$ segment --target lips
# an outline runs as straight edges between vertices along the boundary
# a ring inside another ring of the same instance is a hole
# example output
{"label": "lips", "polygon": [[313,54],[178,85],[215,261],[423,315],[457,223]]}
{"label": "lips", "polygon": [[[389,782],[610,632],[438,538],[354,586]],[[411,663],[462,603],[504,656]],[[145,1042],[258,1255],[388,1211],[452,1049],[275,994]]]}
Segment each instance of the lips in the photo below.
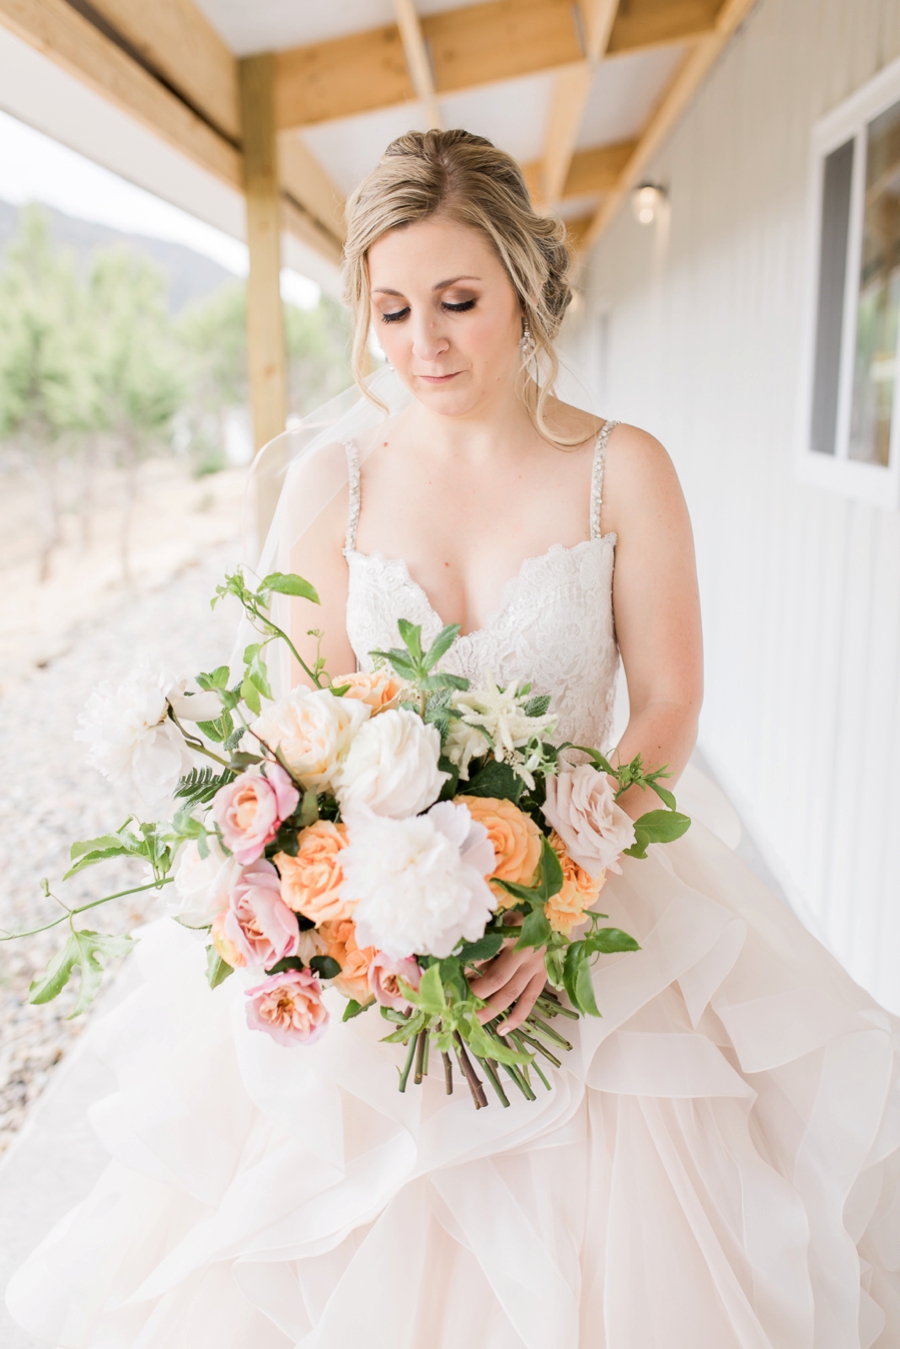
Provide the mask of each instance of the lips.
{"label": "lips", "polygon": [[456,377],[460,372],[452,372],[445,375],[431,375],[421,374],[416,377],[419,379],[436,384],[446,383]]}

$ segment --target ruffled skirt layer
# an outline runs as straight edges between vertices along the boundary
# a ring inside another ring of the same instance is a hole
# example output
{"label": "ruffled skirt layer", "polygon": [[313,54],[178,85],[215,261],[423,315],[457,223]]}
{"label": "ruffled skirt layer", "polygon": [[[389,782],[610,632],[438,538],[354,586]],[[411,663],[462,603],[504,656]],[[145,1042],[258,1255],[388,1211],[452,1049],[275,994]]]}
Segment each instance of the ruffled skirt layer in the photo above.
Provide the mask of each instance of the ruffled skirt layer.
{"label": "ruffled skirt layer", "polygon": [[876,1005],[725,846],[697,824],[686,838],[626,867],[603,891],[604,910],[642,943],[641,952],[601,959],[594,979],[603,1019],[570,1023],[577,1044],[539,1099],[475,1112],[467,1090],[445,1096],[442,1076],[399,1094],[395,1067],[402,1050],[379,1043],[386,1024],[372,1012],[343,1026],[335,1014],[327,1035],[312,1048],[285,1049],[246,1027],[238,977],[209,994],[197,937],[167,920],[147,930],[138,950],[143,985],[91,1033],[118,1077],[119,1092],[93,1109],[93,1123],[114,1159],[91,1195],[57,1227],[12,1279],[9,1310],[33,1334],[65,1349],[536,1349],[891,1349],[900,1344],[900,1109],[896,1021]]}

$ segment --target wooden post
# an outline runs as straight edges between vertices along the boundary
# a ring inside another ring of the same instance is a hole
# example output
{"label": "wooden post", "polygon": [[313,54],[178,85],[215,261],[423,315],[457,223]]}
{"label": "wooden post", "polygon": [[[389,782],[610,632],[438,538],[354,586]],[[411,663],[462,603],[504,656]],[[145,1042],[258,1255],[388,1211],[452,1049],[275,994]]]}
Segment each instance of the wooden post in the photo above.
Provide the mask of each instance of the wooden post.
{"label": "wooden post", "polygon": [[[285,429],[287,405],[287,378],[284,324],[280,292],[281,251],[280,246],[281,208],[274,109],[274,64],[272,54],[264,53],[240,61],[240,81],[249,264],[247,297],[248,368],[255,446],[257,450]],[[261,549],[276,506],[286,455],[271,455],[257,476],[256,493],[257,546]]]}

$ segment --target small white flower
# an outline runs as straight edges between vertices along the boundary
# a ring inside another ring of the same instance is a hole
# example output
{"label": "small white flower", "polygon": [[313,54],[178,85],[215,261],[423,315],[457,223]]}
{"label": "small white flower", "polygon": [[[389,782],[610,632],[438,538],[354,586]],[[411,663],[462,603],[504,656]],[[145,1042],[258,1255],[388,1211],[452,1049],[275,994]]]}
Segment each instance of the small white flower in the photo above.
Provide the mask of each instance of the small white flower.
{"label": "small white flower", "polygon": [[435,802],[448,775],[437,767],[441,746],[439,733],[434,725],[424,723],[416,713],[406,709],[392,709],[372,718],[358,731],[334,780],[334,789],[344,817],[363,810],[398,817],[416,815]]}
{"label": "small white flower", "polygon": [[201,690],[198,686],[188,689],[188,681],[184,680],[167,692],[167,699],[173,711],[179,720],[196,722],[217,720],[222,714],[222,703],[218,693],[212,690]]}
{"label": "small white flower", "polygon": [[460,939],[478,940],[492,916],[494,898],[484,878],[494,870],[497,861],[485,827],[474,822],[465,805],[441,801],[425,815],[399,820],[373,815],[357,816],[349,827],[349,843],[342,855],[343,897],[355,904],[356,941],[360,947],[373,945],[393,959],[428,954],[441,958],[449,955]]}
{"label": "small white flower", "polygon": [[173,887],[179,903],[171,909],[171,916],[188,928],[203,928],[209,926],[217,915],[228,907],[232,885],[241,868],[234,858],[225,854],[216,836],[207,836],[207,857],[201,857],[196,840],[190,840],[181,847],[173,876]]}
{"label": "small white flower", "polygon": [[483,756],[492,746],[486,734],[479,728],[460,718],[452,718],[445,744],[445,755],[459,770],[460,779],[468,780],[471,759]]}
{"label": "small white flower", "polygon": [[533,738],[541,735],[555,724],[556,717],[551,714],[536,717],[525,715],[522,698],[518,693],[516,684],[503,689],[495,685],[490,677],[486,688],[456,693],[454,701],[464,722],[473,727],[480,727],[490,739],[498,758],[510,757],[516,749],[527,744]]}
{"label": "small white flower", "polygon": [[94,690],[79,718],[75,738],[88,744],[88,761],[116,786],[135,786],[148,805],[158,804],[173,791],[180,776],[191,766],[191,758],[181,733],[168,716],[167,694],[177,687],[174,677],[162,668],[145,661],[116,689],[106,680]]}

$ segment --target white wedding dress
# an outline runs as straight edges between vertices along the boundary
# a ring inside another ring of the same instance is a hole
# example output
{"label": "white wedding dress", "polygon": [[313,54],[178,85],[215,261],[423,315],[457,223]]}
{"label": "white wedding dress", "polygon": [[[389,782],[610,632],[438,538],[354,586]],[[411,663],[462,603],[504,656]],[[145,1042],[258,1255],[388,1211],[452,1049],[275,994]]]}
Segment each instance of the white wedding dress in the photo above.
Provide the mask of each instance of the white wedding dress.
{"label": "white wedding dress", "polygon": [[[893,1349],[900,1344],[900,1094],[895,1063],[896,1025],[726,847],[696,822],[684,839],[625,864],[603,890],[601,908],[641,942],[640,952],[600,958],[594,985],[603,1020],[582,1020],[549,1093],[476,1112],[465,1089],[446,1097],[442,1075],[399,1094],[396,1067],[404,1050],[379,1043],[386,1024],[373,1012],[342,1025],[337,994],[329,1033],[312,1048],[283,1048],[246,1026],[239,975],[210,993],[205,983],[203,941],[167,919],[145,931],[136,959],[145,982],[91,1034],[118,1076],[119,1092],[95,1108],[92,1119],[113,1160],[92,1194],[55,1229],[12,1280],[8,1306],[31,1333],[65,1349],[648,1349]],[[562,735],[600,745],[608,734],[618,657],[610,602],[616,538],[598,534],[603,443],[596,453],[591,540],[527,561],[485,627],[460,639],[444,665],[473,678],[526,681],[555,694]],[[355,551],[360,483],[351,448],[348,632],[363,668],[372,649],[395,643],[401,615],[434,636],[442,622],[402,562]]]}

